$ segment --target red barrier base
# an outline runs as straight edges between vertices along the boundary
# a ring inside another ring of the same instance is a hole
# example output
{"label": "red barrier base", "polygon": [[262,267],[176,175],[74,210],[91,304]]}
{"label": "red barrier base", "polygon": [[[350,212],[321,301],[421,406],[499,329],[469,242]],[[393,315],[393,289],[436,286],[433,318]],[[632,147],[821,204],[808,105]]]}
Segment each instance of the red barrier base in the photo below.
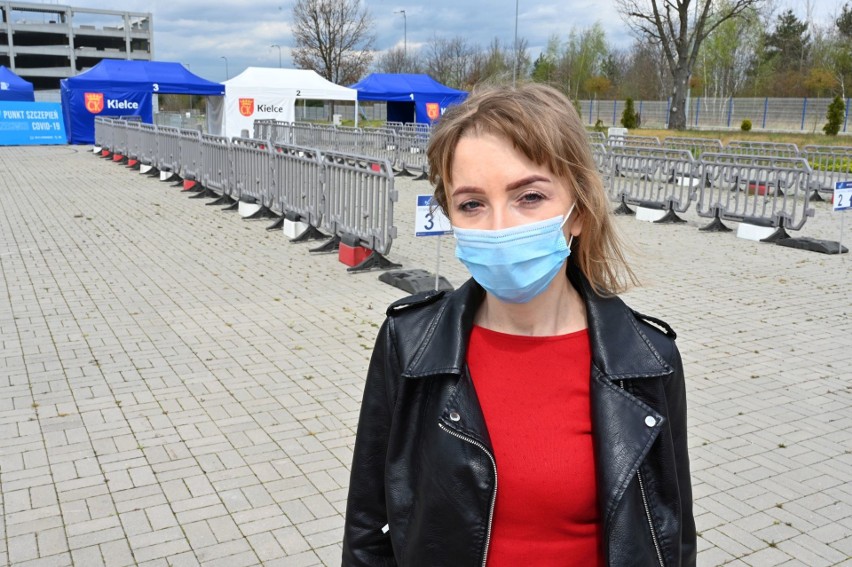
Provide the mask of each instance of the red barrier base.
{"label": "red barrier base", "polygon": [[749,182],[748,187],[748,194],[753,195],[756,193],[761,196],[769,194],[774,190],[763,183]]}
{"label": "red barrier base", "polygon": [[126,165],[128,166],[126,167],[134,167],[139,163],[138,160],[134,159],[129,159]]}
{"label": "red barrier base", "polygon": [[197,190],[197,181],[195,180],[184,179],[183,182],[183,186],[182,190],[185,191],[190,191]]}
{"label": "red barrier base", "polygon": [[372,251],[362,246],[351,246],[341,241],[339,245],[339,261],[351,267],[359,264],[367,258]]}
{"label": "red barrier base", "polygon": [[102,149],[100,154],[102,158],[103,157],[107,157],[110,155],[110,151],[106,149]]}
{"label": "red barrier base", "polygon": [[117,153],[112,155],[112,160],[117,162],[122,160],[124,156],[122,156],[122,155]]}

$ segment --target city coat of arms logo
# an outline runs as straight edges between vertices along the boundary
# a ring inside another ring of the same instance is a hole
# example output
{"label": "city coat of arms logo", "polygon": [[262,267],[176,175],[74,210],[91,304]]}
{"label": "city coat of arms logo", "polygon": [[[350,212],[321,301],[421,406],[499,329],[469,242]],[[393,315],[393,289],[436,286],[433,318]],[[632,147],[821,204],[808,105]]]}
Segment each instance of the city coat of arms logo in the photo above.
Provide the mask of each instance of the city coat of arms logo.
{"label": "city coat of arms logo", "polygon": [[437,120],[440,116],[440,107],[438,103],[426,103],[426,113],[428,118],[433,121]]}
{"label": "city coat of arms logo", "polygon": [[254,98],[239,98],[239,108],[240,114],[247,117],[252,115],[254,112]]}
{"label": "city coat of arms logo", "polygon": [[84,101],[85,107],[91,114],[98,114],[104,110],[104,97],[103,93],[84,93]]}

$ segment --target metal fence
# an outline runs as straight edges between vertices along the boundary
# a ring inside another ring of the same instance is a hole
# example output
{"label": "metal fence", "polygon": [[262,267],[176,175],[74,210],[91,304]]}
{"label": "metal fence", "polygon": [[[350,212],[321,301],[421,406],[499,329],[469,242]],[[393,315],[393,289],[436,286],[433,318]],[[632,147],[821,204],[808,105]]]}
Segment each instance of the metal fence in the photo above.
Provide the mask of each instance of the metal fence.
{"label": "metal fence", "polygon": [[[700,97],[690,97],[687,109],[687,127],[691,129],[723,130],[730,129],[740,129],[744,120],[750,120],[752,129],[799,132],[812,132],[821,133],[826,120],[826,112],[832,98],[716,98]],[[626,104],[624,100],[581,100],[578,105],[584,122],[592,126],[598,119],[606,126],[619,126]],[[661,101],[634,100],[634,108],[640,117],[641,127],[662,129],[667,127],[671,107],[670,99]],[[846,98],[846,113],[840,132],[845,133],[852,131],[852,126],[849,122],[849,110],[852,99]]]}
{"label": "metal fence", "polygon": [[[259,204],[268,210],[306,224],[318,235],[320,227],[331,233],[330,245],[343,241],[369,249],[372,253],[348,271],[395,267],[386,257],[397,234],[393,213],[397,196],[391,164],[386,160],[347,151],[327,151],[280,142],[272,143],[268,139],[228,138],[203,134],[197,129],[179,129],[166,126],[130,124],[124,120],[98,117],[96,121],[96,141],[105,150],[102,156],[121,155],[110,152],[112,148],[138,148],[140,155],[150,151],[146,130],[156,142],[153,160],[158,168],[201,183],[204,190],[194,196],[218,196],[216,203],[236,206],[235,199]],[[324,143],[350,150],[360,144],[364,133],[357,129],[339,129],[327,127],[283,128],[277,124],[256,125],[256,131],[279,137],[309,135]]]}

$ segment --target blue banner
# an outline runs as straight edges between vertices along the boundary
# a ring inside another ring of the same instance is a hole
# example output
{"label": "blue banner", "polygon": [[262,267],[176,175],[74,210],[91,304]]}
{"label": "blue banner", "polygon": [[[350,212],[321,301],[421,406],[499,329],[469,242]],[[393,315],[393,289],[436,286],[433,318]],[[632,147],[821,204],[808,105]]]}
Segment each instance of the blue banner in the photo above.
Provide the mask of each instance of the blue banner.
{"label": "blue banner", "polygon": [[146,123],[153,123],[152,104],[152,92],[113,89],[109,90],[85,90],[69,89],[66,84],[62,84],[61,92],[63,108],[66,114],[65,119],[69,137],[69,142],[73,144],[86,144],[94,142],[94,120],[96,116],[140,116],[142,121]]}
{"label": "blue banner", "polygon": [[0,145],[41,145],[66,144],[67,141],[61,105],[57,103],[2,101],[0,105]]}

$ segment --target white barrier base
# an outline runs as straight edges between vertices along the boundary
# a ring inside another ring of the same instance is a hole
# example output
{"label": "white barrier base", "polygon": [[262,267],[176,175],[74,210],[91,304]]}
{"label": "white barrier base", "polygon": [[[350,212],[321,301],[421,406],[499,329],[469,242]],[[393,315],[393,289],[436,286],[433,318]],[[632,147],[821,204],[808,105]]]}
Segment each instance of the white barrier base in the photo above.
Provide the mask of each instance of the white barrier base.
{"label": "white barrier base", "polygon": [[654,222],[663,218],[666,214],[665,210],[647,208],[645,207],[636,207],[635,219],[645,221]]}
{"label": "white barrier base", "polygon": [[737,230],[737,237],[749,240],[758,241],[762,240],[772,235],[776,230],[776,228],[759,226],[746,223],[740,223]]}
{"label": "white barrier base", "polygon": [[98,146],[94,146],[96,147],[93,147],[92,153],[97,154],[101,153],[102,149],[102,147]]}
{"label": "white barrier base", "polygon": [[699,185],[700,179],[692,177],[681,176],[677,178],[677,182],[679,186],[686,187],[695,187]]}
{"label": "white barrier base", "polygon": [[168,171],[160,171],[160,178],[159,176],[160,181],[168,181],[172,179],[176,175],[172,172]]}
{"label": "white barrier base", "polygon": [[299,221],[292,221],[285,218],[283,222],[282,229],[284,234],[289,240],[299,236],[310,227],[307,223]]}
{"label": "white barrier base", "polygon": [[152,170],[153,169],[153,165],[140,164],[140,168],[139,171],[141,174],[145,174]]}
{"label": "white barrier base", "polygon": [[238,211],[239,215],[243,218],[250,216],[257,212],[261,208],[261,204],[257,203],[247,203],[240,201],[238,207]]}

